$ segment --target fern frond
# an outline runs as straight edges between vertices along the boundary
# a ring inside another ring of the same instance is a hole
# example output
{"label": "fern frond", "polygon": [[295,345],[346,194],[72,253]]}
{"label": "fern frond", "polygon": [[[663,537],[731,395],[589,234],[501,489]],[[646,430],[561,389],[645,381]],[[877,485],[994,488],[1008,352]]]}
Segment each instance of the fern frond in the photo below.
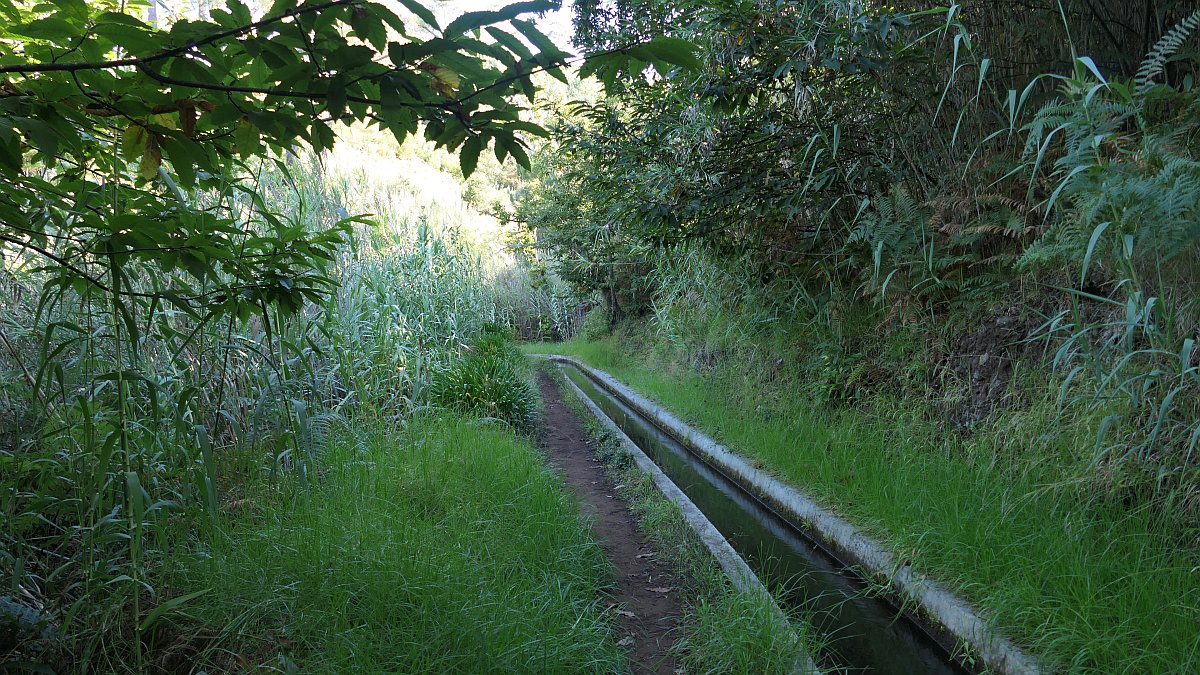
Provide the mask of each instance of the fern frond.
{"label": "fern frond", "polygon": [[1035,232],[1035,228],[1031,226],[1019,227],[1012,227],[1001,225],[984,224],[965,229],[964,232],[974,234],[993,234],[1015,239],[1018,239]]}
{"label": "fern frond", "polygon": [[1186,39],[1200,27],[1200,10],[1196,10],[1163,35],[1146,56],[1136,73],[1135,80],[1138,92],[1142,93],[1152,87],[1154,79],[1165,71],[1166,64],[1170,57],[1176,54]]}

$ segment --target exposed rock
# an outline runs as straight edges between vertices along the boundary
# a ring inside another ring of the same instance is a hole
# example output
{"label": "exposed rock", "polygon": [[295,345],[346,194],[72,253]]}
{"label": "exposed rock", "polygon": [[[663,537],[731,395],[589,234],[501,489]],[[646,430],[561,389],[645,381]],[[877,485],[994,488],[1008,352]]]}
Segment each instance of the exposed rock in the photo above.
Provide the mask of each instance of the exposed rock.
{"label": "exposed rock", "polygon": [[943,411],[949,421],[960,430],[969,430],[988,417],[1004,395],[1012,376],[1014,359],[1034,355],[1037,348],[1027,341],[1028,335],[1043,323],[1037,316],[1023,314],[1020,306],[1008,306],[984,320],[973,329],[958,334],[948,347],[948,353],[935,357],[933,374],[936,387],[945,387],[948,393],[962,394],[943,402]]}
{"label": "exposed rock", "polygon": [[25,658],[37,660],[39,656],[55,652],[60,645],[60,636],[53,620],[48,614],[18,602],[11,596],[0,596],[0,652]]}

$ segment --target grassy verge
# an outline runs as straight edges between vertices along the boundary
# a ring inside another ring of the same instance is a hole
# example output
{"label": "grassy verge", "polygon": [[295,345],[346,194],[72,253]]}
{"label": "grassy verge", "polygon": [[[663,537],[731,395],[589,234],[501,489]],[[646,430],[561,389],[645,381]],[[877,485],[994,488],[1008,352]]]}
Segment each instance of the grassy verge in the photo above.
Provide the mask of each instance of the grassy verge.
{"label": "grassy verge", "polygon": [[1088,431],[1075,432],[1047,405],[1008,414],[968,438],[946,432],[928,418],[922,401],[877,399],[860,406],[820,408],[796,393],[804,388],[784,378],[771,383],[737,363],[724,363],[702,374],[647,353],[627,353],[615,338],[596,342],[530,346],[530,350],[572,355],[607,371],[697,426],[871,531],[925,571],[961,590],[1009,633],[1068,672],[1196,672],[1200,667],[1200,589],[1196,551],[1178,545],[1179,533],[1146,509],[1131,509],[1111,500],[1089,499],[1085,468],[1093,441]]}
{"label": "grassy verge", "polygon": [[200,556],[186,558],[168,575],[177,589],[213,589],[185,606],[184,613],[171,618],[178,644],[160,652],[195,669],[215,671],[274,670],[311,673],[392,672],[612,672],[625,666],[597,597],[609,575],[608,565],[572,500],[529,443],[504,430],[450,417],[417,417],[402,431],[383,429],[338,434],[320,486],[291,497],[264,495]]}
{"label": "grassy verge", "polygon": [[674,647],[682,664],[688,673],[790,674],[802,647],[811,651],[810,637],[783,620],[765,600],[739,592],[720,569],[699,538],[686,522],[678,506],[664,497],[647,474],[643,473],[620,448],[612,434],[591,415],[565,381],[560,371],[545,364],[545,371],[558,382],[564,400],[580,419],[597,444],[597,454],[604,464],[621,497],[629,503],[638,519],[640,528],[651,537],[658,555],[668,561],[686,581],[684,590],[688,611],[682,622],[680,639]]}

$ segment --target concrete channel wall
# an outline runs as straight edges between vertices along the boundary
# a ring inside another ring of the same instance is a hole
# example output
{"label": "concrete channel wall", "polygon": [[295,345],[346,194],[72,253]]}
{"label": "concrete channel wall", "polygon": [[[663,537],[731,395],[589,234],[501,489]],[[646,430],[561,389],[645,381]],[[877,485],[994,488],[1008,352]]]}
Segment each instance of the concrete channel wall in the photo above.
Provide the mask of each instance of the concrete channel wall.
{"label": "concrete channel wall", "polygon": [[787,519],[801,528],[817,544],[843,563],[856,566],[864,577],[884,585],[897,601],[916,608],[915,616],[950,643],[962,646],[985,671],[1009,675],[1037,675],[1043,671],[1036,659],[1025,653],[985,621],[971,605],[939,584],[921,575],[906,562],[901,562],[881,545],[841,518],[822,508],[796,488],[783,483],[684,423],[669,412],[633,391],[610,375],[572,358],[554,355],[549,360],[578,368],[607,392],[638,412]]}
{"label": "concrete channel wall", "polygon": [[[789,621],[768,590],[745,561],[719,531],[690,499],[580,388],[568,378],[566,382],[603,426],[613,433],[626,453],[632,456],[639,469],[648,474],[665,497],[679,507],[686,522],[696,533],[704,545],[713,556],[736,588],[742,592],[765,600],[782,621]],[[802,650],[793,667],[793,673],[800,675],[819,675],[819,671],[809,655]]]}

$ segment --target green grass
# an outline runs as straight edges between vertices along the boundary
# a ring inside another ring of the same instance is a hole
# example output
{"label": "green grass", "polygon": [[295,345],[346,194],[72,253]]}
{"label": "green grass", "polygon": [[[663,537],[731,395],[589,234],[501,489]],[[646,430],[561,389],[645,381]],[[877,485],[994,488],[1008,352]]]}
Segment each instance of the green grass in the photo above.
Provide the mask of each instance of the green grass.
{"label": "green grass", "polygon": [[735,588],[685,520],[678,506],[665,498],[647,475],[631,464],[614,470],[622,486],[621,495],[630,502],[644,531],[650,534],[658,552],[692,581],[685,590],[687,609],[681,620],[679,638],[674,649],[687,673],[724,673],[744,675],[792,675],[797,659],[802,652],[816,657],[819,647],[801,617],[784,618],[765,596],[747,594]]}
{"label": "green grass", "polygon": [[679,627],[679,638],[674,648],[680,662],[688,673],[725,673],[745,675],[791,675],[797,658],[803,649],[810,655],[820,649],[802,621],[787,621],[763,596],[751,596],[736,589],[686,521],[678,505],[665,498],[648,475],[641,471],[620,448],[611,431],[599,424],[565,382],[560,370],[546,369],[559,384],[564,400],[582,421],[597,445],[597,452],[618,492],[638,517],[640,529],[650,537],[659,556],[670,564],[685,581],[682,589],[687,607]]}
{"label": "green grass", "polygon": [[648,356],[624,353],[617,339],[596,342],[528,346],[528,350],[572,355],[607,371],[715,437],[864,527],[930,574],[959,589],[1008,633],[1067,672],[1140,673],[1195,672],[1200,669],[1200,561],[1175,532],[1146,509],[1129,509],[1111,500],[1091,498],[1086,466],[1092,436],[1057,418],[1050,404],[1009,414],[967,440],[926,419],[924,402],[879,400],[854,408],[818,408],[796,393],[803,388],[787,378],[764,388],[744,364],[729,362],[703,375]]}
{"label": "green grass", "polygon": [[225,537],[167,575],[179,590],[213,589],[184,608],[189,620],[173,614],[174,633],[196,636],[174,651],[201,654],[188,662],[215,671],[298,667],[304,673],[385,672],[608,672],[624,670],[624,659],[613,641],[611,624],[599,603],[611,571],[574,501],[528,442],[499,429],[448,417],[417,417],[402,432],[378,430],[356,439],[353,432],[341,430],[319,487],[290,497],[262,495],[261,503],[227,529]]}

